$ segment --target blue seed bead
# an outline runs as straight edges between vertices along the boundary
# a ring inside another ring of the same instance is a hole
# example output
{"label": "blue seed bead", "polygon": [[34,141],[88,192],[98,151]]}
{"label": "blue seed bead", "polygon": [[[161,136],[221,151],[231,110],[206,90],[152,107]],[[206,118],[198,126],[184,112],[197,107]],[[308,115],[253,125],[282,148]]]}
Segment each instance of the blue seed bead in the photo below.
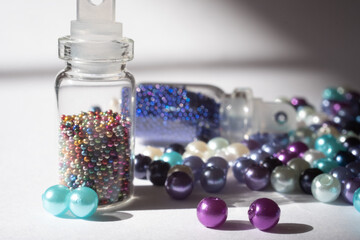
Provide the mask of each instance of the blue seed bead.
{"label": "blue seed bead", "polygon": [[66,187],[62,185],[54,185],[46,190],[43,194],[42,197],[42,201],[44,209],[50,213],[56,216],[60,216],[68,211],[68,208],[66,200],[67,196],[70,191],[69,188]]}
{"label": "blue seed bead", "polygon": [[159,158],[165,162],[169,163],[171,167],[175,166],[176,165],[182,165],[183,163],[182,155],[177,152],[173,151],[172,152],[168,152],[163,154],[163,155]]}
{"label": "blue seed bead", "polygon": [[93,189],[86,187],[81,187],[72,191],[68,196],[67,200],[70,211],[77,217],[82,218],[86,218],[92,216],[96,211],[98,204],[98,197],[96,193]]}
{"label": "blue seed bead", "polygon": [[311,188],[312,194],[316,200],[323,202],[332,202],[336,200],[340,194],[341,190],[341,185],[338,179],[329,174],[323,173],[325,174],[321,174],[314,178]]}
{"label": "blue seed bead", "polygon": [[324,173],[328,173],[334,168],[338,166],[339,166],[337,162],[336,161],[329,158],[322,158],[313,162],[312,165],[313,168],[317,168],[324,172]]}
{"label": "blue seed bead", "polygon": [[356,190],[353,197],[353,204],[355,208],[359,213],[360,211],[360,188]]}

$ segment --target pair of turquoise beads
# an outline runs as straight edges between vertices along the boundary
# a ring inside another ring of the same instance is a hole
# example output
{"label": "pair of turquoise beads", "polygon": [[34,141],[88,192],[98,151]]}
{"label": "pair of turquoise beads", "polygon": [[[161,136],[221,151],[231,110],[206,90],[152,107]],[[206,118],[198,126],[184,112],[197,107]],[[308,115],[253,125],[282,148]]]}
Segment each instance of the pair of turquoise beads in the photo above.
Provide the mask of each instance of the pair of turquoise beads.
{"label": "pair of turquoise beads", "polygon": [[42,196],[42,201],[44,209],[50,213],[56,216],[61,216],[70,210],[73,215],[79,218],[86,218],[92,216],[96,211],[98,204],[98,197],[95,191],[90,188],[86,187],[81,187],[71,191],[66,186],[60,185],[54,185],[46,190]]}

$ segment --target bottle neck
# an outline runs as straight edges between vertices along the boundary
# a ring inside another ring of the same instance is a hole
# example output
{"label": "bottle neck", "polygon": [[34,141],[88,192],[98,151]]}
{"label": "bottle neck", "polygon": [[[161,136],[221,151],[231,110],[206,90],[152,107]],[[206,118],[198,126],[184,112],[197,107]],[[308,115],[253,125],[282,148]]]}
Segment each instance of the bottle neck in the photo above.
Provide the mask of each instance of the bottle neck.
{"label": "bottle neck", "polygon": [[106,78],[116,76],[118,77],[126,74],[126,64],[122,62],[89,62],[71,61],[67,61],[66,64],[66,72],[69,74],[76,76],[80,76],[88,78]]}

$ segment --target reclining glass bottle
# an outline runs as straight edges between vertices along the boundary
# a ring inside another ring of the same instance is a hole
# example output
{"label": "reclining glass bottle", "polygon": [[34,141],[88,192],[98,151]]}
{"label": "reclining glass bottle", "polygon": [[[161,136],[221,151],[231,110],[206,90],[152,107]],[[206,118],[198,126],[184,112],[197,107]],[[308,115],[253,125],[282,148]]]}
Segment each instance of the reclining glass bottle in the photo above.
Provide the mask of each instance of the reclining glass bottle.
{"label": "reclining glass bottle", "polygon": [[72,189],[82,186],[90,187],[97,192],[99,199],[99,209],[116,208],[131,197],[133,190],[133,154],[134,140],[133,136],[134,114],[134,78],[126,69],[126,62],[133,59],[133,40],[122,37],[122,24],[115,22],[115,0],[104,0],[98,4],[94,3],[90,0],[77,0],[77,20],[71,22],[71,35],[59,39],[59,57],[67,62],[65,69],[58,74],[56,81],[56,90],[58,109],[60,119],[59,132],[59,165],[60,183]]}

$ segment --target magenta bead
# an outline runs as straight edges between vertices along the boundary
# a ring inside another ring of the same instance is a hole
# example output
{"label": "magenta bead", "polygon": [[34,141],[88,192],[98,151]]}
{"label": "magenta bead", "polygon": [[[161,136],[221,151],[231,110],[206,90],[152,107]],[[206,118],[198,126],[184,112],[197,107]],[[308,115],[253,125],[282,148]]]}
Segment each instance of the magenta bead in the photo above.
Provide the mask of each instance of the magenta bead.
{"label": "magenta bead", "polygon": [[299,154],[290,151],[286,149],[283,149],[278,152],[279,153],[274,154],[274,157],[278,158],[281,162],[285,165],[292,159],[299,156],[297,155]]}
{"label": "magenta bead", "polygon": [[270,199],[266,198],[262,198],[255,200],[250,206],[248,212],[248,216],[250,221],[253,226],[263,231],[268,230],[274,227],[278,222],[280,217],[280,213],[281,211],[277,203]]}
{"label": "magenta bead", "polygon": [[294,142],[289,145],[288,144],[287,150],[294,153],[298,156],[302,157],[305,152],[309,149],[307,145],[302,142],[298,141],[296,142]]}
{"label": "magenta bead", "polygon": [[209,197],[202,199],[199,203],[197,207],[197,216],[200,222],[205,226],[209,228],[215,228],[220,226],[226,221],[227,217],[228,209],[226,204],[222,199],[213,197]]}

